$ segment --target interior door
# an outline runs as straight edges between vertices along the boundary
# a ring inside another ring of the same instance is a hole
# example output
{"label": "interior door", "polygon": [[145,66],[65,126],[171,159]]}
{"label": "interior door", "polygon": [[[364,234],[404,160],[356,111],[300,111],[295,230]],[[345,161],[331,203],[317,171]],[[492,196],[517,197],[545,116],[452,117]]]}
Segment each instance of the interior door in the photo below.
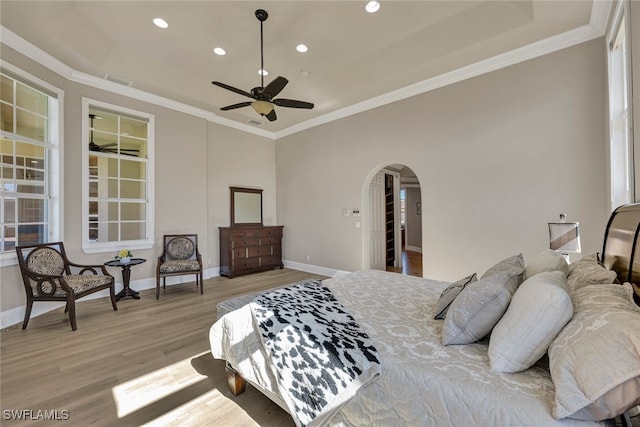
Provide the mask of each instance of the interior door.
{"label": "interior door", "polygon": [[386,250],[385,227],[385,171],[380,171],[371,181],[369,189],[369,205],[370,219],[369,224],[370,246],[370,261],[372,269],[386,270]]}

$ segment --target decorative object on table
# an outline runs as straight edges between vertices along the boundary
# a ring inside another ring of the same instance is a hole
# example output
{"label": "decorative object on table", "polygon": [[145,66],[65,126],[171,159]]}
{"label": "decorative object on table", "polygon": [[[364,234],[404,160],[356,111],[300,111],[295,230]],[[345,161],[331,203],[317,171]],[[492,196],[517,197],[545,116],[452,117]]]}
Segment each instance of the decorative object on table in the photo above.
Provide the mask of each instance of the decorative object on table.
{"label": "decorative object on table", "polygon": [[27,298],[25,314],[22,329],[26,329],[30,317],[33,301],[51,301],[66,302],[65,314],[68,310],[72,330],[77,330],[75,311],[75,300],[104,289],[109,289],[111,303],[114,311],[117,310],[114,278],[107,271],[103,265],[87,265],[77,264],[69,260],[66,255],[63,242],[55,242],[51,243],[16,246],[16,250]]}
{"label": "decorative object on table", "polygon": [[125,264],[130,262],[133,255],[130,250],[126,249],[121,249],[115,257],[115,259],[119,260],[121,263]]}
{"label": "decorative object on table", "polygon": [[196,277],[196,287],[200,287],[200,293],[203,294],[203,273],[202,258],[198,248],[198,238],[197,234],[174,234],[163,236],[163,254],[157,259],[156,278],[156,299],[159,299],[160,291],[160,280],[162,277],[163,283],[163,289],[166,288],[166,276],[187,275],[194,274]]}
{"label": "decorative object on table", "polygon": [[550,242],[550,249],[561,253],[567,262],[569,262],[570,253],[581,253],[581,246],[579,228],[579,222],[566,222],[566,214],[560,214],[560,222],[548,223]]}

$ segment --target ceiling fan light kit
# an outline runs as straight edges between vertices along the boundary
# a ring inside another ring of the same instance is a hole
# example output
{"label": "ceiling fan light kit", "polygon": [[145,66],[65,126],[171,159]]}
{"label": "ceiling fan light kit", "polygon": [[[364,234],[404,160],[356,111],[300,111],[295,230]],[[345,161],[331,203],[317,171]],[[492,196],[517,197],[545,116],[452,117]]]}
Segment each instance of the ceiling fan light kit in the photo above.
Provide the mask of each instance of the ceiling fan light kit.
{"label": "ceiling fan light kit", "polygon": [[260,43],[261,59],[260,76],[261,74],[260,86],[255,87],[248,92],[214,80],[212,84],[222,88],[253,99],[254,101],[243,102],[227,106],[221,108],[222,111],[226,111],[250,106],[259,114],[265,117],[270,121],[275,121],[277,118],[274,106],[276,105],[281,107],[305,109],[310,109],[314,108],[314,104],[309,102],[280,98],[274,99],[284,88],[288,82],[286,78],[279,76],[274,79],[265,87],[264,84],[264,75],[268,74],[264,67],[263,30],[263,22],[268,18],[268,14],[264,9],[259,9],[254,12],[256,17],[260,22]]}

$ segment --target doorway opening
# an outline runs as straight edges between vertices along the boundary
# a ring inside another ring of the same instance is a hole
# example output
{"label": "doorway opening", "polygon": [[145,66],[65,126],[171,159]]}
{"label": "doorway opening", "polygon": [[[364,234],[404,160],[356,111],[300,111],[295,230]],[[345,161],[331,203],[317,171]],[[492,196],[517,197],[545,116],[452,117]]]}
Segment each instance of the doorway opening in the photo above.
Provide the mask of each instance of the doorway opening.
{"label": "doorway opening", "polygon": [[364,254],[364,268],[392,271],[422,277],[422,212],[421,195],[419,182],[414,172],[405,165],[397,164],[390,164],[372,172],[368,187],[363,194],[364,200],[363,206],[369,206],[364,221],[367,225],[363,244]]}

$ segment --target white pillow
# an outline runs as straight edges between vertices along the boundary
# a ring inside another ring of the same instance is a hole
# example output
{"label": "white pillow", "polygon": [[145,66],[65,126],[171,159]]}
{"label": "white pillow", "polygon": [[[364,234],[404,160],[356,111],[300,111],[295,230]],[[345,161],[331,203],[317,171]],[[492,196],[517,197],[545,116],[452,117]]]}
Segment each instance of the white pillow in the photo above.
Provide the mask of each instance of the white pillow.
{"label": "white pillow", "polygon": [[489,346],[489,355],[491,368],[499,372],[510,373],[518,372],[529,368],[546,353],[551,342],[573,316],[573,306],[568,292],[566,274],[562,271],[549,271],[535,274],[524,282],[516,291],[506,312],[492,331]]}
{"label": "white pillow", "polygon": [[561,254],[550,249],[547,249],[536,256],[526,265],[525,272],[525,279],[533,276],[539,273],[549,271],[561,271],[568,275],[569,269],[569,265]]}
{"label": "white pillow", "polygon": [[549,347],[549,364],[551,375],[555,388],[555,401],[552,415],[558,419],[567,417],[577,419],[598,421],[613,418],[630,408],[640,404],[640,342],[640,308],[630,301],[632,289],[629,283],[623,285],[611,284],[585,286],[575,291],[572,295],[574,303],[574,317],[558,335]]}

